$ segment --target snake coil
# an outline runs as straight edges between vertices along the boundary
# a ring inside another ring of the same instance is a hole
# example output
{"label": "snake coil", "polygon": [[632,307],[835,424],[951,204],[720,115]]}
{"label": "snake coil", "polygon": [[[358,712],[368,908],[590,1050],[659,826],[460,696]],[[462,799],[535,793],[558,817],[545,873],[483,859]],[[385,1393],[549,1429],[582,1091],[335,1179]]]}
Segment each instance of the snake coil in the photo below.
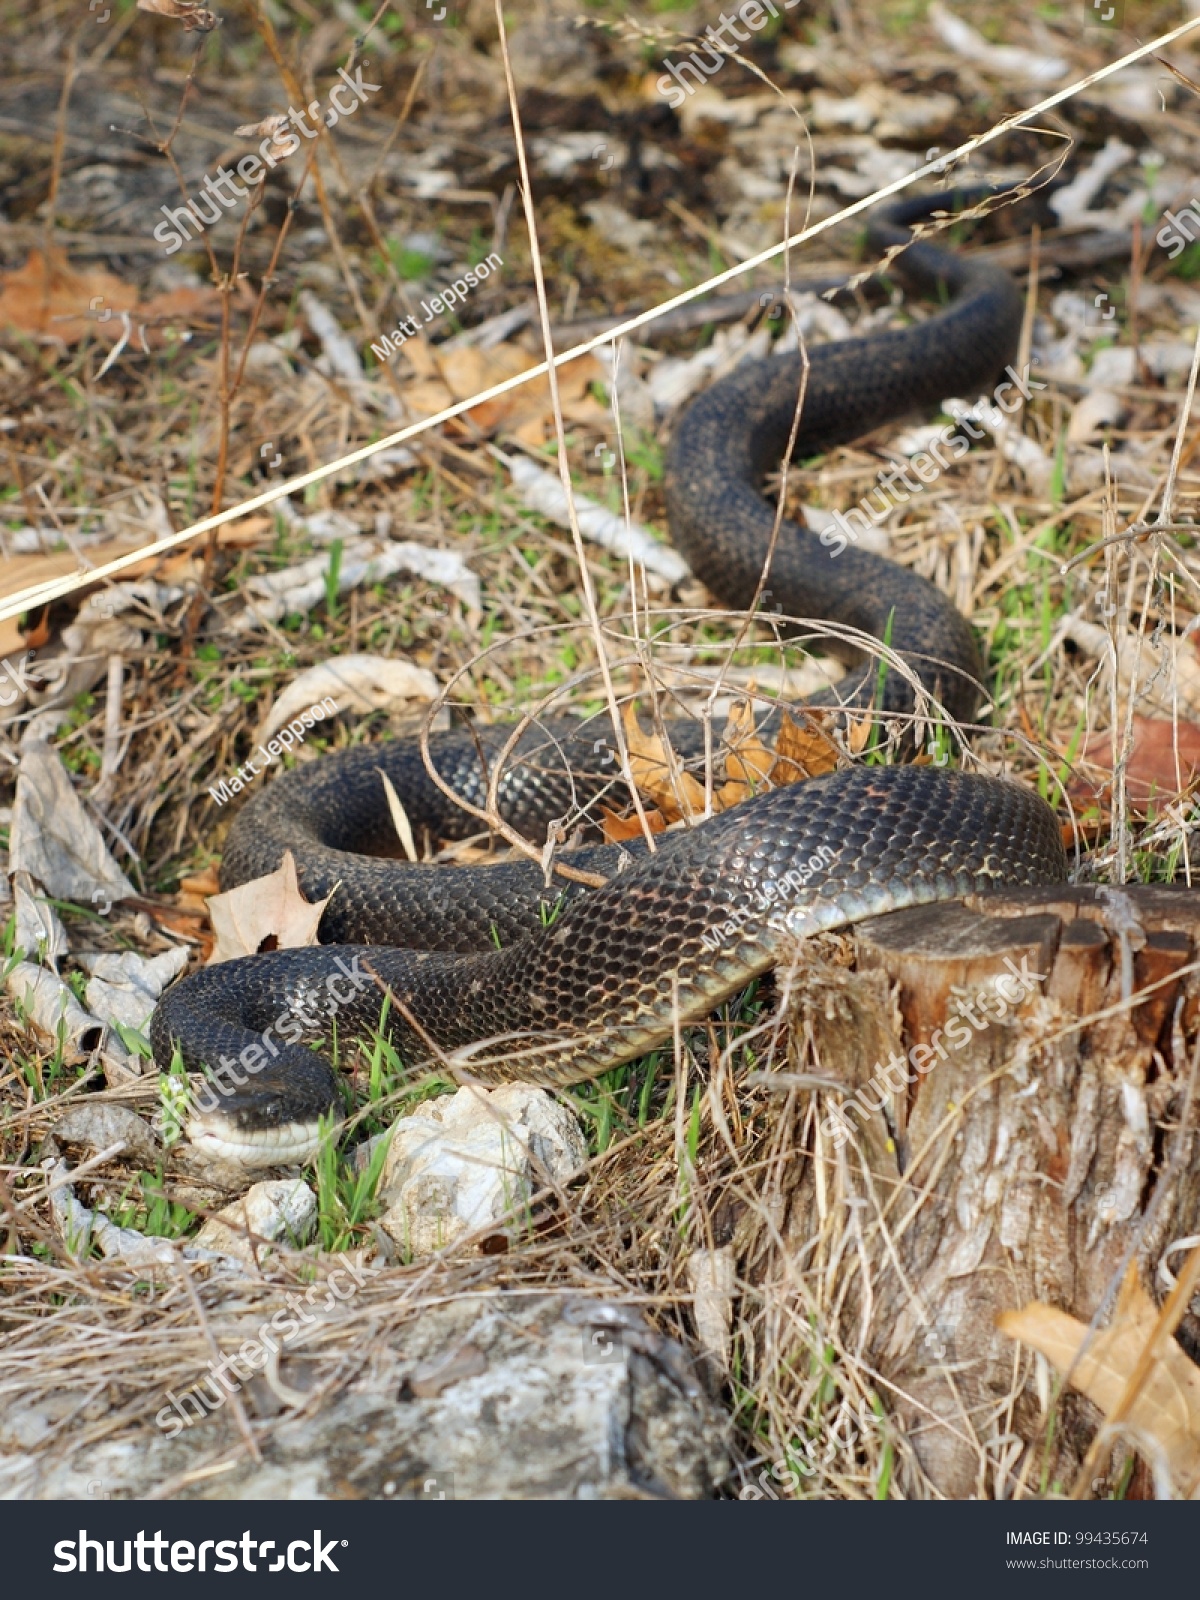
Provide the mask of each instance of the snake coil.
{"label": "snake coil", "polygon": [[[585,846],[567,859],[609,879],[601,889],[546,881],[537,863],[522,860],[466,869],[399,862],[379,772],[394,784],[417,836],[466,837],[478,824],[430,779],[415,739],[333,753],[281,776],[246,802],[229,832],[220,879],[226,889],[276,869],[290,848],[306,898],[333,896],[320,921],[320,947],[274,951],[207,968],[178,982],[161,1000],[150,1027],[155,1060],[165,1069],[177,1046],[188,1070],[210,1069],[189,1131],[200,1144],[253,1165],[302,1159],[315,1149],[318,1118],[340,1105],[337,1073],[312,1042],[366,1035],[382,1022],[407,1063],[447,1058],[470,1078],[563,1085],[594,1075],[652,1048],[787,957],[797,938],[883,912],[998,886],[1062,881],[1067,867],[1055,815],[1035,794],[1007,780],[923,767],[858,767],[770,792],[658,842],[658,849]],[[853,439],[910,410],[992,389],[1016,354],[1023,305],[1008,275],[920,240],[899,255],[896,267],[913,287],[950,296],[947,306],[920,323],[814,349],[805,381],[799,354],[745,362],[695,400],[677,424],[667,456],[666,495],[671,536],[698,576],[727,603],[744,609],[757,597],[777,517],[760,486],[785,455],[803,380],[803,407],[793,457],[807,457]],[[968,720],[979,703],[981,666],[969,625],[933,584],[864,549],[837,549],[785,518],[769,566],[770,593],[788,615],[828,618],[888,643],[955,719]],[[546,720],[523,734],[498,786],[500,814],[529,839],[543,840],[550,823],[594,802],[612,773],[595,774],[595,725]],[[430,755],[442,779],[467,802],[481,806],[504,727],[434,735]],[[875,249],[906,243],[910,224],[957,197],[943,194],[891,207],[870,228]],[[816,701],[861,707],[873,699],[876,670],[843,644],[852,673]],[[885,708],[910,711],[915,693],[904,672],[887,674]],[[699,753],[694,724],[670,724],[671,743],[685,756]]]}

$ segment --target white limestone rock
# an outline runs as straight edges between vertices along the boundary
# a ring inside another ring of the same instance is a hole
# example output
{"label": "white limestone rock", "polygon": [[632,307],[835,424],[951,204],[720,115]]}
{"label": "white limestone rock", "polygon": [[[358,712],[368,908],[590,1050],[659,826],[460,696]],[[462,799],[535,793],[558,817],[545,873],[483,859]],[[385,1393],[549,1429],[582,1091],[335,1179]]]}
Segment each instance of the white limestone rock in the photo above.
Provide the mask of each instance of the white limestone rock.
{"label": "white limestone rock", "polygon": [[256,1247],[247,1236],[247,1229],[259,1239],[271,1241],[281,1240],[299,1245],[307,1241],[315,1225],[318,1210],[316,1198],[303,1179],[262,1181],[255,1184],[237,1201],[206,1220],[194,1242],[196,1246],[240,1259],[252,1265],[263,1250],[261,1243]]}
{"label": "white limestone rock", "polygon": [[586,1141],[572,1112],[543,1089],[523,1084],[509,1084],[490,1089],[472,1085],[424,1106],[396,1123],[379,1190],[387,1209],[380,1224],[404,1251],[414,1257],[434,1254],[464,1236],[495,1224],[498,1230],[547,1181],[564,1181],[580,1169],[587,1157]]}

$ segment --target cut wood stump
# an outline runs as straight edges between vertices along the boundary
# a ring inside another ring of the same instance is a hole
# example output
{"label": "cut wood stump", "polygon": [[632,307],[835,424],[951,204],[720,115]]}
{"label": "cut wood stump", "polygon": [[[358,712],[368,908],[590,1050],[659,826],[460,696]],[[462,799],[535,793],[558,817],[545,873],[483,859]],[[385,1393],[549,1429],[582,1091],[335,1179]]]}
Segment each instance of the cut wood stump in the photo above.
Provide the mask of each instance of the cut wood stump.
{"label": "cut wood stump", "polygon": [[[907,1492],[1005,1498],[1071,1486],[1101,1417],[1034,1355],[996,1330],[997,1315],[1035,1299],[1103,1324],[1131,1259],[1157,1302],[1183,1258],[1168,1247],[1200,1232],[1200,1168],[1194,1158],[1200,1098],[1194,1092],[1200,1049],[1200,891],[1142,886],[1011,891],[874,918],[842,939],[840,960],[807,967],[792,982],[806,1072],[822,1081],[815,1094],[794,1094],[798,1138],[811,1159],[799,1161],[779,1240],[835,1348],[860,1365],[909,1442]],[[782,1290],[787,1274],[766,1248],[759,1253],[759,1283]],[[1186,1316],[1178,1337],[1196,1354],[1198,1323]]]}

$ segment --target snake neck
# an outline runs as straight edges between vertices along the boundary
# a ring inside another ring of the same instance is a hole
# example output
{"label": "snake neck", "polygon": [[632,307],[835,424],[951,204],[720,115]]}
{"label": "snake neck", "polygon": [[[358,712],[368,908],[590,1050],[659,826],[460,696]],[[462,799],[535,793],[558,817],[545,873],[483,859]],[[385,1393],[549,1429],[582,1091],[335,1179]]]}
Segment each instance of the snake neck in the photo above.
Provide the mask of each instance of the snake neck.
{"label": "snake neck", "polygon": [[[794,426],[793,460],[820,454],[915,410],[929,411],[951,396],[971,398],[990,391],[1017,353],[1023,302],[1007,272],[962,260],[936,246],[919,242],[897,259],[896,271],[920,288],[941,290],[954,297],[940,313],[909,327],[817,348],[806,371],[800,353],[744,363],[694,401],[676,428],[667,456],[666,497],[672,538],[701,580],[728,605],[747,609],[763,581],[769,593],[766,608],[797,617],[817,617],[890,643],[955,718],[970,718],[979,703],[981,662],[969,625],[932,583],[842,539],[827,545],[798,522],[783,518],[772,550],[777,510],[762,494],[763,477],[787,458]],[[941,196],[886,213],[872,231],[872,244],[887,246],[909,238],[906,222]],[[865,705],[875,697],[877,669],[870,661],[859,673],[819,700]],[[902,674],[890,673],[882,700],[887,710],[911,710],[915,695]],[[868,661],[850,640],[834,636],[826,648],[851,664]],[[865,501],[870,508],[883,497],[881,490]],[[896,484],[892,498],[911,498]]]}

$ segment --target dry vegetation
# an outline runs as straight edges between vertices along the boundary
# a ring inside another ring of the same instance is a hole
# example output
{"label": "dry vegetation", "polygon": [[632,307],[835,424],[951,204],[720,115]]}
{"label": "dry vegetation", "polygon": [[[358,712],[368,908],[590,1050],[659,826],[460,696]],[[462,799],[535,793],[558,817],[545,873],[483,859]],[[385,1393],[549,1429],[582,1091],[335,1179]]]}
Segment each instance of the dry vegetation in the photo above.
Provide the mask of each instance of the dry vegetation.
{"label": "dry vegetation", "polygon": [[[328,463],[526,368],[543,352],[496,14],[487,0],[370,3],[234,0],[209,32],[121,1],[4,0],[0,110],[0,307],[5,593],[97,565]],[[57,904],[73,951],[206,949],[204,902],[229,818],[207,791],[248,757],[263,716],[299,670],[349,652],[406,658],[484,718],[604,705],[596,638],[604,636],[616,696],[696,712],[715,691],[718,722],[747,689],[803,691],[815,674],[759,620],[746,632],[695,583],[636,574],[621,555],[583,546],[601,629],[589,625],[573,534],[524,504],[507,465],[521,454],[554,467],[556,417],[540,379],[308,487],[116,576],[143,588],[106,615],[102,582],[0,621],[0,654],[51,664],[0,731],[6,826],[24,738],[48,738],[137,894],[122,905]],[[1058,805],[1084,882],[1191,881],[1192,775],[1200,761],[1199,566],[1192,534],[1196,431],[1180,412],[1200,310],[1200,243],[1170,258],[1155,235],[1200,185],[1195,90],[1200,58],[1184,41],[1071,98],[958,167],[975,180],[1094,175],[1066,220],[1031,202],[954,236],[1000,255],[1031,288],[1026,344],[1044,385],[1005,435],[987,438],[890,520],[880,545],[948,591],[978,630],[994,672],[992,714],[971,742],[979,766],[1018,774]],[[959,3],[954,13],[1028,58],[968,57],[920,3],[798,5],[673,113],[654,81],[710,18],[705,8],[523,0],[506,16],[550,320],[559,350],[748,258],[797,232],[1179,22],[1176,7],[1128,2],[1123,33],[1082,28],[1082,1],[1013,11]],[[825,1270],[859,1226],[827,1174],[820,1235],[798,1260],[784,1227],[792,1194],[812,1165],[820,1099],[801,1076],[784,1094],[756,1074],[813,1071],[804,1029],[775,1025],[777,990],[767,983],[670,1050],[574,1092],[594,1154],[582,1182],[542,1196],[508,1252],[391,1266],[309,1342],[326,1394],[351,1379],[371,1342],[431,1304],[491,1286],[562,1287],[637,1304],[698,1357],[693,1252],[734,1246],[737,1314],[718,1390],[735,1423],[729,1492],[785,1453],[814,1466],[798,1492],[815,1497],[923,1497],[932,1492],[878,1375],[857,1355]],[[265,1278],[151,1275],[74,1247],[49,1199],[45,1144],[65,1109],[105,1098],[159,1119],[157,1075],[45,1040],[8,995],[0,999],[5,1407],[74,1385],[63,1423],[79,1448],[143,1421],[286,1282],[303,1283],[328,1252],[377,1240],[372,1203],[330,1159],[318,1173],[320,1243],[280,1255]],[[666,537],[660,474],[678,358],[714,349],[710,371],[787,330],[761,315],[783,277],[777,260],[723,286],[743,301],[645,328],[622,343],[617,381],[600,348],[561,373],[561,423],[576,488]],[[262,141],[234,132],[316,99],[362,65],[379,92],[292,156],[197,240],[169,255],[151,237],[159,217]],[[184,1238],[223,1196],[192,1174],[121,1156],[87,1170],[76,1197],[148,1233]],[[899,426],[790,472],[788,498],[834,510],[853,506],[901,444]],[[929,312],[865,289],[847,306],[796,298],[795,317],[810,344]],[[425,707],[387,699],[314,731],[298,758],[414,729]],[[493,251],[503,264],[382,364],[370,346]],[[380,578],[357,562],[363,540],[453,551],[469,571],[449,584],[398,566]],[[791,255],[792,283],[849,271],[861,225],[851,221]],[[1061,1486],[1016,1479],[980,1439],[978,1493],[1036,1495]],[[309,596],[270,610],[254,580],[312,560]],[[1112,545],[1063,574],[1063,563],[1132,523],[1157,519],[1171,530]],[[365,1132],[386,1125],[368,1099],[369,1063],[346,1060]],[[84,974],[69,952],[56,965],[81,995]]]}

